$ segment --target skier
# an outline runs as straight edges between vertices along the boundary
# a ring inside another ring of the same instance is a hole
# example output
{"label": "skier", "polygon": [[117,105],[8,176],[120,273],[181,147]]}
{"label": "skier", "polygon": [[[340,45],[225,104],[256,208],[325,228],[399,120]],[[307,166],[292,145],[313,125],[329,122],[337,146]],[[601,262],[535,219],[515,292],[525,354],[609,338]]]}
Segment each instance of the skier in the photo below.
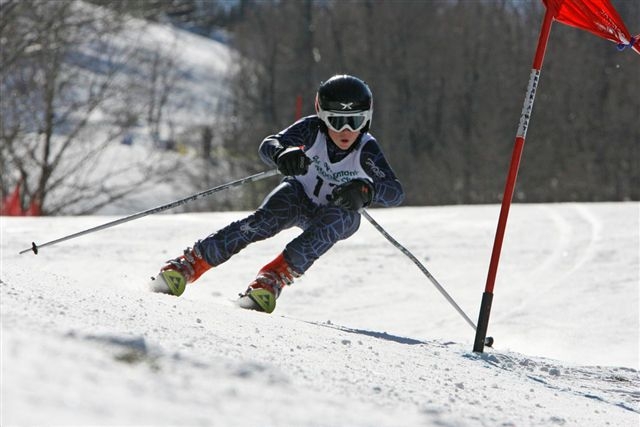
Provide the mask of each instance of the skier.
{"label": "skier", "polygon": [[375,203],[385,206],[398,206],[404,198],[403,188],[386,160],[375,138],[368,132],[371,125],[373,108],[372,94],[367,84],[357,77],[346,75],[336,75],[320,85],[316,95],[315,108],[317,114],[303,118],[279,133],[265,138],[259,148],[259,155],[268,166],[276,168],[284,177],[280,184],[267,196],[259,208],[250,216],[232,223],[186,249],[182,255],[167,262],[152,285],[152,290],[180,296],[188,283],[192,283],[212,267],[220,265],[249,244],[271,237],[283,230],[296,226],[302,229],[302,233],[292,240],[277,257],[260,269],[255,279],[240,297],[239,304],[243,307],[271,313],[283,288],[308,270],[314,262],[337,242],[353,235],[360,226],[360,209]]}

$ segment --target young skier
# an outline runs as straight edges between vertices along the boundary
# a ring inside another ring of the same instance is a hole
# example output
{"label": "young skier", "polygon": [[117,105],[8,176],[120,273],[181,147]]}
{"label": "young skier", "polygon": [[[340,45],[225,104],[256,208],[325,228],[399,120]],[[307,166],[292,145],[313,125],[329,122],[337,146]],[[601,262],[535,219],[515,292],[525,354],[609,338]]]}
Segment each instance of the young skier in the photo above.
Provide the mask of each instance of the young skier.
{"label": "young skier", "polygon": [[285,178],[265,199],[260,207],[250,216],[232,223],[186,249],[181,256],[166,263],[152,286],[154,291],[181,296],[187,283],[192,283],[212,267],[220,265],[249,244],[271,237],[283,230],[296,226],[304,231],[294,238],[275,259],[260,269],[255,279],[238,301],[242,307],[271,313],[283,288],[308,270],[314,262],[337,242],[353,235],[360,226],[360,209],[375,203],[385,206],[398,206],[404,198],[403,188],[388,164],[376,140],[368,131],[371,124],[373,108],[372,94],[366,83],[355,77],[347,75],[336,75],[320,85],[315,100],[316,115],[305,117],[279,133],[263,140],[259,148],[259,155],[268,166],[276,168]]}

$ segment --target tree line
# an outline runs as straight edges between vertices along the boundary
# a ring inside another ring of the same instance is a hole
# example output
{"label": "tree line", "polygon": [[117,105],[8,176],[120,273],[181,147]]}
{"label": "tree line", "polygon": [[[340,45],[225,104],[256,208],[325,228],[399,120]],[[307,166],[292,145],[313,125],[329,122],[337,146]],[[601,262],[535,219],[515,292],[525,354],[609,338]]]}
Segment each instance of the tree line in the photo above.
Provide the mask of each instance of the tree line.
{"label": "tree line", "polygon": [[[140,159],[135,157],[114,160],[105,156],[108,147],[128,141],[132,128],[142,128],[156,141],[161,129],[171,125],[167,104],[175,94],[180,77],[174,59],[123,36],[129,16],[123,2],[113,2],[113,8],[102,10],[86,3],[75,1],[36,1],[4,0],[0,3],[0,151],[0,186],[3,201],[7,194],[20,191],[22,206],[36,206],[45,215],[91,213],[122,200],[132,193],[168,180],[165,171],[174,168],[174,161],[163,157],[160,149]],[[147,23],[142,20],[142,32]]]}
{"label": "tree line", "polygon": [[[144,170],[127,186],[110,189],[82,177],[80,165],[95,162],[106,145],[119,141],[130,126],[143,125],[154,132],[167,127],[166,101],[175,95],[181,77],[171,59],[132,47],[124,52],[110,41],[129,16],[165,22],[229,43],[236,53],[228,97],[212,121],[201,125],[212,131],[221,148],[210,151],[221,158],[206,159],[211,168],[220,167],[231,179],[265,169],[257,155],[259,141],[291,124],[300,115],[314,114],[314,95],[320,83],[335,73],[349,73],[365,79],[374,92],[374,116],[371,131],[377,138],[406,190],[406,205],[427,205],[500,202],[543,13],[543,1],[482,0],[279,0],[147,0],[143,1],[93,0],[89,1],[114,13],[88,15],[82,2],[4,0],[0,5],[0,39],[2,50],[0,136],[0,183],[3,195],[14,187],[16,174],[25,184],[26,196],[46,202],[48,194],[63,188],[79,200],[94,199],[82,212],[88,213],[125,196],[145,182],[163,181],[162,168]],[[640,60],[632,51],[618,52],[613,44],[576,29],[557,24],[552,29],[516,188],[515,201],[535,202],[639,200],[640,194],[640,86],[637,78]],[[257,182],[223,205],[223,209],[254,209],[273,182]],[[634,0],[611,1],[632,32],[640,27],[640,3]],[[74,199],[57,197],[43,207],[46,214],[71,213]],[[103,141],[95,141],[95,120],[88,120],[97,109],[110,129]],[[121,64],[136,65],[146,73],[126,82],[120,80]],[[77,153],[78,168],[60,169],[70,153]],[[210,178],[205,166],[205,179],[194,179],[194,191]],[[192,130],[198,140],[203,127]]]}
{"label": "tree line", "polygon": [[[253,153],[259,139],[288,125],[294,118],[296,96],[303,96],[304,114],[313,114],[313,96],[320,82],[337,72],[357,75],[367,81],[374,93],[374,115],[372,133],[378,138],[407,192],[406,204],[418,205],[498,202],[501,197],[544,10],[542,2],[486,1],[324,1],[246,2],[242,18],[233,25],[233,45],[240,53],[233,95],[237,129],[229,142],[238,152]],[[637,200],[640,194],[640,88],[637,77],[640,60],[632,51],[618,52],[614,45],[577,29],[555,24],[551,34],[521,166],[515,201],[529,202]],[[621,0],[612,2],[631,29],[640,26],[640,3]]]}

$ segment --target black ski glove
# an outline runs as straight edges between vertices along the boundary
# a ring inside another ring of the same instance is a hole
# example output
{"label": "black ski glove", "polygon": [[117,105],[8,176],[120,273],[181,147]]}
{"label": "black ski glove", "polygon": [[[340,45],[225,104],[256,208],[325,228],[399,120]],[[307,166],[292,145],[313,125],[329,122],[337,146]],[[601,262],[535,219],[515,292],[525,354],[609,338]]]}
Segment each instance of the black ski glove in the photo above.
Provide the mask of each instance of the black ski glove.
{"label": "black ski glove", "polygon": [[308,167],[311,161],[304,153],[304,151],[299,147],[290,147],[281,151],[276,155],[275,162],[280,173],[287,176],[303,175],[307,173]]}
{"label": "black ski glove", "polygon": [[332,204],[343,208],[347,210],[352,210],[356,211],[371,204],[374,191],[372,183],[364,179],[355,179],[335,187],[332,193]]}

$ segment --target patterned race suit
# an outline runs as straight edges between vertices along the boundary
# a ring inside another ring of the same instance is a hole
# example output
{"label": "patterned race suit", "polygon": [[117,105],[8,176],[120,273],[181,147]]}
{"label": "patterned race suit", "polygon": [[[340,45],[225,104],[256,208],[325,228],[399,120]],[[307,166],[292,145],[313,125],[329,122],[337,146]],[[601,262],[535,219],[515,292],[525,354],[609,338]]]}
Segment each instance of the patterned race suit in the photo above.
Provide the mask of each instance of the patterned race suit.
{"label": "patterned race suit", "polygon": [[317,116],[310,116],[300,120],[278,134],[267,137],[260,145],[259,152],[261,159],[271,167],[277,167],[274,158],[285,148],[294,146],[302,148],[311,161],[308,172],[304,175],[285,178],[265,199],[259,208],[252,215],[231,224],[197,243],[207,262],[213,266],[220,265],[249,244],[274,236],[280,231],[296,226],[304,231],[286,245],[283,255],[289,266],[299,274],[303,274],[315,261],[338,241],[347,238],[356,232],[360,224],[360,213],[330,205],[331,191],[335,186],[356,178],[364,178],[373,183],[374,193],[373,202],[385,206],[397,206],[402,202],[404,195],[402,187],[386,160],[376,140],[368,133],[362,134],[348,150],[341,150],[329,139],[325,126]]}

